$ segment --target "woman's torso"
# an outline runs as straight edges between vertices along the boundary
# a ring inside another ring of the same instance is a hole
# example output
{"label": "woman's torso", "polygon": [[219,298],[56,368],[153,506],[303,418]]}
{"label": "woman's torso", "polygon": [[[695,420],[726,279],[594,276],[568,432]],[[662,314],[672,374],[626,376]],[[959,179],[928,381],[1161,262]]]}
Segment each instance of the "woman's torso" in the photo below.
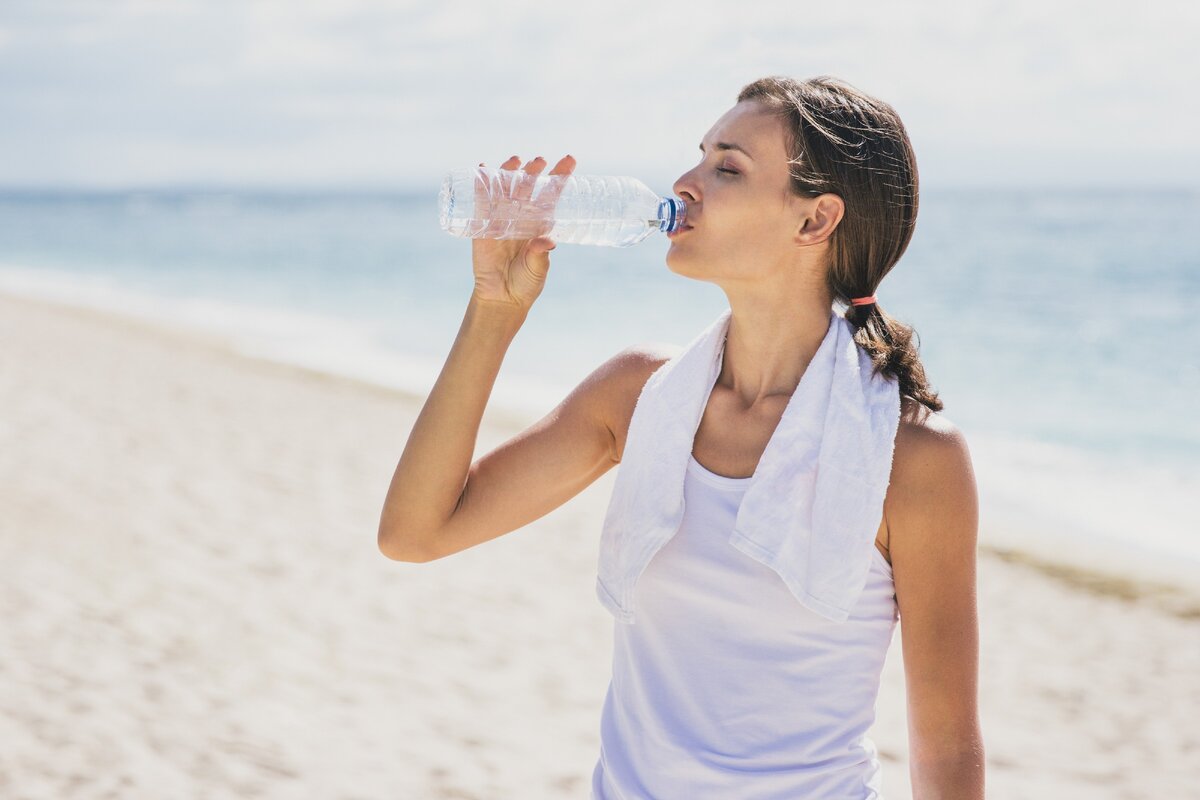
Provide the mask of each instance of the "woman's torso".
{"label": "woman's torso", "polygon": [[729,478],[706,468],[693,453],[686,470],[684,519],[677,534],[656,553],[637,582],[638,624],[614,626],[613,674],[602,715],[602,753],[593,773],[593,797],[604,799],[727,796],[770,799],[800,796],[878,798],[880,769],[874,745],[865,733],[873,721],[879,674],[898,617],[890,566],[879,551],[874,552],[867,584],[849,620],[838,624],[799,605],[774,572],[729,545],[728,538],[749,478]]}

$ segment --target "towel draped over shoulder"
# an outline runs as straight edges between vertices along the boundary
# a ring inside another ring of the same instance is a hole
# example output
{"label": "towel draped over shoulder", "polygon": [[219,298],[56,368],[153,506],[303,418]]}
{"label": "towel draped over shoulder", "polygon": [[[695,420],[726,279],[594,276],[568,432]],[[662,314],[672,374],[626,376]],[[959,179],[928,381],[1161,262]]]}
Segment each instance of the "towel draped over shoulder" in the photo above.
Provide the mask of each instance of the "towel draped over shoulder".
{"label": "towel draped over shoulder", "polygon": [[[740,506],[728,544],[775,571],[801,604],[832,621],[845,621],[864,587],[889,481],[900,412],[899,381],[873,371],[870,355],[853,340],[854,325],[832,309],[828,329],[768,442]],[[637,401],[601,533],[596,590],[600,602],[621,622],[634,624],[634,585],[651,558],[678,530],[683,517],[683,485],[694,438],[721,367],[732,310],[727,308],[708,328],[649,377]]]}

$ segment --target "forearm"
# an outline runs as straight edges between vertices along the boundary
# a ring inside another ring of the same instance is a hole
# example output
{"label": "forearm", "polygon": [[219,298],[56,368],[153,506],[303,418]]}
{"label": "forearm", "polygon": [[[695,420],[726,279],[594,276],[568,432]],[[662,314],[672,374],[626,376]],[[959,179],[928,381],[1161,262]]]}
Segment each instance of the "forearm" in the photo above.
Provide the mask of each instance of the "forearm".
{"label": "forearm", "polygon": [[381,550],[399,552],[421,546],[422,538],[433,534],[454,512],[468,475],[483,414],[507,349],[524,321],[527,312],[493,303],[481,302],[472,297],[457,336],[445,364],[410,433],[390,484],[380,519],[379,544]]}
{"label": "forearm", "polygon": [[977,747],[963,753],[934,759],[914,760],[910,765],[913,800],[984,800],[985,776],[985,758],[981,742]]}

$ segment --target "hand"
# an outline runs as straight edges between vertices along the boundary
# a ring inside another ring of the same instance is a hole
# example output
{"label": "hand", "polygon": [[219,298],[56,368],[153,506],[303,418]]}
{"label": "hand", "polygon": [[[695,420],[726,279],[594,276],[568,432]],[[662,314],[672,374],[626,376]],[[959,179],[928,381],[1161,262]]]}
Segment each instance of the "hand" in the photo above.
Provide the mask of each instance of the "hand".
{"label": "hand", "polygon": [[[517,309],[527,311],[542,291],[549,268],[549,251],[556,247],[555,242],[544,235],[531,238],[510,239],[472,238],[472,252],[475,281],[473,297],[480,301],[512,306]],[[538,174],[545,168],[546,161],[538,156],[524,165],[512,187],[510,198],[514,203],[528,203]],[[545,186],[537,198],[537,206],[552,211],[564,181]],[[573,171],[577,161],[568,154],[558,162],[548,175],[569,176]],[[503,170],[517,170],[521,162],[516,155],[501,164]],[[476,185],[476,203],[488,202],[483,187]],[[542,227],[547,233],[552,222],[552,216]]]}

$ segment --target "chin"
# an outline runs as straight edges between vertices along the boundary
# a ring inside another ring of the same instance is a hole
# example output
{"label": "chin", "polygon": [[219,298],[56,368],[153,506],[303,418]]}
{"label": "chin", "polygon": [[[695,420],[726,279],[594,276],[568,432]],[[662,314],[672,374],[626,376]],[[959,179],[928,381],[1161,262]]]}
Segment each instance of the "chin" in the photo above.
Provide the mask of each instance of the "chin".
{"label": "chin", "polygon": [[695,260],[680,252],[677,247],[673,246],[668,251],[665,257],[666,264],[669,270],[682,276],[689,277],[696,277],[695,269],[698,265]]}
{"label": "chin", "polygon": [[668,268],[675,273],[679,271],[678,266],[686,259],[682,259],[673,244],[664,257]]}

